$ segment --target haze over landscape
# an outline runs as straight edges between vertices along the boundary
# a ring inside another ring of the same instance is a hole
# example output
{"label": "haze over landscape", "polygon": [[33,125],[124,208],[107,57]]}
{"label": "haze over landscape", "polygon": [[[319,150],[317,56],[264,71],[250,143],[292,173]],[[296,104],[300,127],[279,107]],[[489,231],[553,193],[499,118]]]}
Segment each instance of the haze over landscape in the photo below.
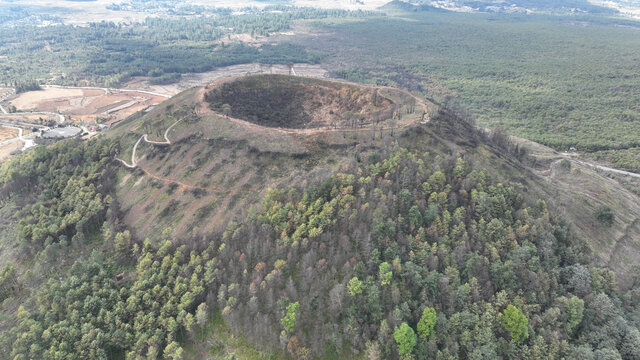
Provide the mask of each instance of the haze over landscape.
{"label": "haze over landscape", "polygon": [[191,0],[0,0],[0,359],[519,359],[640,360],[640,2],[633,0],[293,0],[217,1]]}

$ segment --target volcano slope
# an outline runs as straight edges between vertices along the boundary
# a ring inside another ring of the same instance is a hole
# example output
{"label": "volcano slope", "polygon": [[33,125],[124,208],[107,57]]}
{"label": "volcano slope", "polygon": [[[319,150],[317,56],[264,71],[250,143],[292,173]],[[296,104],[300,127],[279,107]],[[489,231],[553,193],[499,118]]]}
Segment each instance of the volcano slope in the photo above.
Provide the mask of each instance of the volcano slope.
{"label": "volcano slope", "polygon": [[[224,358],[233,352],[238,358],[447,358],[634,358],[638,357],[638,280],[632,276],[637,260],[637,197],[616,182],[575,164],[565,165],[559,155],[530,143],[531,156],[507,137],[478,130],[471,121],[401,90],[291,77],[254,76],[225,80],[183,92],[149,112],[123,122],[91,153],[102,166],[85,165],[86,187],[112,199],[100,218],[105,223],[89,246],[94,249],[91,266],[74,264],[67,280],[52,281],[29,297],[17,292],[4,302],[26,304],[0,340],[9,355],[24,354],[28,358],[44,358],[48,348],[80,358],[107,357]],[[615,213],[610,226],[598,223],[593,211],[605,204]],[[44,171],[49,168],[32,165],[27,158],[18,160],[29,171]],[[72,229],[85,229],[68,218],[65,237],[75,236]],[[133,169],[113,158],[129,159],[138,141]],[[0,196],[18,186],[11,180],[4,181]],[[29,207],[34,222],[43,207]],[[66,332],[63,344],[59,328],[83,329]],[[24,176],[22,172],[12,172],[7,180]],[[106,184],[97,188],[89,184],[97,179]],[[23,268],[14,270],[21,284]],[[61,161],[51,161],[52,172]]]}

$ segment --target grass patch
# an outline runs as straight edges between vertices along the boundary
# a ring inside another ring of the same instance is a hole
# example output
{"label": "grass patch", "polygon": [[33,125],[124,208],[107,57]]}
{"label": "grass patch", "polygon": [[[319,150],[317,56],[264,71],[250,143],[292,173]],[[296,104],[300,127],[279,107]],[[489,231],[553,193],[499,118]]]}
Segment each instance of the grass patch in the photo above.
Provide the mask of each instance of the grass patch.
{"label": "grass patch", "polygon": [[216,311],[209,314],[209,319],[203,331],[199,329],[195,333],[195,339],[184,346],[184,360],[193,360],[206,358],[210,359],[219,360],[233,359],[240,360],[244,359],[251,360],[269,360],[282,359],[285,355],[281,352],[275,352],[259,350],[242,336],[238,336],[232,333],[230,329],[225,324],[220,312]]}

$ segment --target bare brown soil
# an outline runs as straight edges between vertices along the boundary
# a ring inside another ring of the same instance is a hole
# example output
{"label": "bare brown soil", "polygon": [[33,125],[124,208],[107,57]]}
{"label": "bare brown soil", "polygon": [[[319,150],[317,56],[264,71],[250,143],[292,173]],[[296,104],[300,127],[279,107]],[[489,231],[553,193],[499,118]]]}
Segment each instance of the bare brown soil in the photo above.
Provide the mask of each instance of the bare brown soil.
{"label": "bare brown soil", "polygon": [[47,88],[43,90],[27,92],[19,95],[10,102],[20,111],[44,111],[58,113],[69,116],[72,121],[92,122],[99,118],[106,119],[108,124],[119,121],[136,112],[157,104],[163,101],[164,97],[135,92],[113,92],[97,89]]}

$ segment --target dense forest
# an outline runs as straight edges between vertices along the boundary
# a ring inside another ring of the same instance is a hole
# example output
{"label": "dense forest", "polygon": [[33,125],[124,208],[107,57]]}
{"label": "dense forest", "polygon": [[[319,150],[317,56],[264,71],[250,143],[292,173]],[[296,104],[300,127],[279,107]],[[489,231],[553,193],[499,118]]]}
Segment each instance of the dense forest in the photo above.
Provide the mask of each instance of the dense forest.
{"label": "dense forest", "polygon": [[[495,182],[485,169],[476,168],[465,156],[431,155],[417,138],[411,149],[397,146],[358,153],[361,159],[320,183],[304,188],[283,187],[270,190],[245,218],[230,222],[225,232],[206,239],[169,239],[157,233],[154,239],[135,239],[117,221],[117,205],[110,195],[113,144],[106,141],[84,143],[68,142],[40,148],[3,165],[0,171],[2,201],[36,200],[21,205],[25,220],[18,225],[24,256],[40,259],[53,248],[90,245],[94,250],[51,280],[43,279],[4,325],[0,341],[0,357],[18,359],[43,358],[61,359],[182,358],[182,345],[205,327],[211,313],[219,313],[232,330],[246,334],[252,342],[301,360],[320,355],[331,357],[364,351],[369,359],[418,358],[450,359],[509,358],[636,359],[640,355],[639,306],[640,278],[628,293],[618,292],[613,272],[589,265],[590,247],[572,236],[569,227],[550,213],[543,200],[525,201],[521,188]],[[0,273],[0,286],[9,290],[5,305],[25,297],[29,277],[6,265]]]}
{"label": "dense forest", "polygon": [[573,237],[565,223],[554,221],[542,199],[528,205],[516,188],[493,182],[486,170],[475,169],[462,158],[441,159],[415,149],[396,148],[369,154],[366,163],[310,189],[274,189],[262,202],[261,210],[246,223],[232,226],[219,242],[225,251],[218,257],[220,273],[216,303],[230,324],[262,344],[285,343],[291,356],[304,358],[309,353],[339,353],[346,348],[365,350],[370,358],[538,358],[583,357],[632,359],[640,355],[638,324],[632,320],[638,316],[637,288],[624,295],[617,292],[613,273],[609,269],[589,267],[589,248]]}
{"label": "dense forest", "polygon": [[60,25],[43,27],[33,26],[22,26],[3,29],[3,40],[0,44],[0,55],[7,58],[1,65],[0,83],[9,83],[16,80],[25,81],[29,79],[52,80],[61,84],[75,84],[89,82],[113,86],[134,76],[146,76],[151,71],[159,70],[169,75],[157,81],[162,83],[178,79],[175,74],[209,71],[216,67],[250,62],[271,63],[304,62],[317,62],[319,57],[306,51],[303,47],[286,43],[268,44],[256,47],[233,41],[226,37],[231,34],[247,34],[251,36],[267,36],[290,29],[293,21],[301,19],[346,18],[369,16],[373,13],[358,11],[328,10],[274,6],[262,10],[248,9],[241,14],[221,13],[215,17],[169,18],[147,18],[144,22],[131,24],[93,23],[86,27]]}
{"label": "dense forest", "polygon": [[383,7],[389,16],[360,22],[328,22],[319,28],[324,36],[300,37],[294,40],[312,52],[332,55],[322,59],[335,76],[354,81],[391,85],[409,89],[454,107],[466,109],[478,118],[480,125],[495,128],[501,127],[510,134],[525,138],[565,151],[574,146],[581,152],[612,150],[606,158],[616,165],[623,164],[626,169],[639,169],[640,161],[637,151],[617,156],[616,151],[640,146],[638,74],[636,68],[640,53],[636,45],[638,21],[585,15],[563,16],[529,16],[486,14],[463,14],[431,9],[410,13],[394,4]]}

